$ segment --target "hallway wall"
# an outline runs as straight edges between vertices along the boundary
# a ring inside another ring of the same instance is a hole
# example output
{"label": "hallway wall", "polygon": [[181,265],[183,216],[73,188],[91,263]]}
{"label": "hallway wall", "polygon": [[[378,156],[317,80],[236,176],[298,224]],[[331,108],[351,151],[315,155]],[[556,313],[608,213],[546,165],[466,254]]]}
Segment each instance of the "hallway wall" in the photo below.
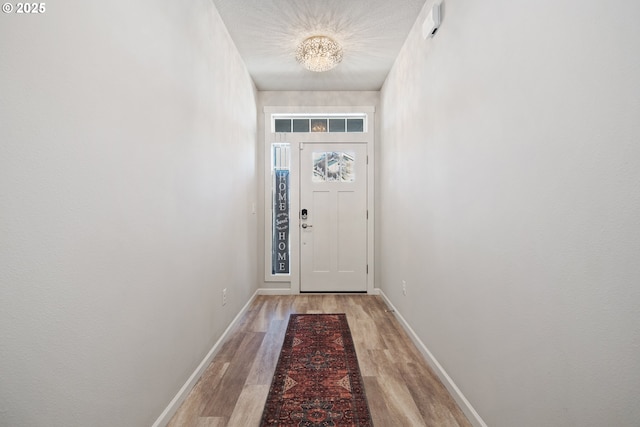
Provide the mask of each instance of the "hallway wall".
{"label": "hallway wall", "polygon": [[[606,3],[591,1],[444,1],[442,26],[434,39],[423,40],[420,33],[427,9],[422,12],[381,92],[379,247],[381,261],[380,286],[489,426],[496,427],[637,426],[640,419],[640,363],[640,222],[640,40],[640,4],[622,0]],[[407,282],[407,295],[403,295],[401,281]]]}
{"label": "hallway wall", "polygon": [[[256,90],[217,12],[208,0],[190,2],[73,0],[51,4],[43,15],[1,14],[0,25],[0,426],[149,426],[158,417],[257,288],[256,216],[250,212],[256,199]],[[228,304],[221,307],[222,288],[228,288]]]}

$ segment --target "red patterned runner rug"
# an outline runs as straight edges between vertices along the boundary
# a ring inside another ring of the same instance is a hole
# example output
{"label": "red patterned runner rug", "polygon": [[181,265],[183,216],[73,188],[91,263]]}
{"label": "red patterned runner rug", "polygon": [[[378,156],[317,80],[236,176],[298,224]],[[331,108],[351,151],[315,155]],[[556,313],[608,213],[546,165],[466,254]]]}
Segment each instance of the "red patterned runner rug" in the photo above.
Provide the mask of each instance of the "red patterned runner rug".
{"label": "red patterned runner rug", "polygon": [[264,410],[260,426],[305,427],[372,427],[372,423],[352,338],[345,314],[291,314],[283,345]]}

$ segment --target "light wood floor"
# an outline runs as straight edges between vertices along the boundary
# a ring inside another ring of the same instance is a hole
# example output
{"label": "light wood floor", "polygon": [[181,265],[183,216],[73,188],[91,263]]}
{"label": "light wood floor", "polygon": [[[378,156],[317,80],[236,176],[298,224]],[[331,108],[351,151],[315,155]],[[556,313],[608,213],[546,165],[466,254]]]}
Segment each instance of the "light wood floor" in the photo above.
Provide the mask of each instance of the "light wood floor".
{"label": "light wood floor", "polygon": [[385,311],[387,307],[380,297],[365,295],[304,295],[300,296],[257,296],[188,397],[171,420],[168,426],[220,427],[224,426],[245,427],[258,426],[286,330],[289,313],[346,313],[354,341],[373,422],[376,427],[425,426],[451,427],[471,426],[446,389],[426,363],[393,315]]}

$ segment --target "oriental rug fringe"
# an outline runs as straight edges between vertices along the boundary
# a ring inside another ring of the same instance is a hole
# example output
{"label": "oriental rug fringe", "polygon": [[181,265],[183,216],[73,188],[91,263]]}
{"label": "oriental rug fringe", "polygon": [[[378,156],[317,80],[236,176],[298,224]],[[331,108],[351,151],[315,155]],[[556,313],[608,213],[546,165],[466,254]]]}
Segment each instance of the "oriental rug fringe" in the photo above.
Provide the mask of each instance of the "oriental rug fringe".
{"label": "oriental rug fringe", "polygon": [[303,427],[372,427],[372,423],[360,371],[352,338],[345,314],[291,314],[283,345],[263,413],[260,426]]}

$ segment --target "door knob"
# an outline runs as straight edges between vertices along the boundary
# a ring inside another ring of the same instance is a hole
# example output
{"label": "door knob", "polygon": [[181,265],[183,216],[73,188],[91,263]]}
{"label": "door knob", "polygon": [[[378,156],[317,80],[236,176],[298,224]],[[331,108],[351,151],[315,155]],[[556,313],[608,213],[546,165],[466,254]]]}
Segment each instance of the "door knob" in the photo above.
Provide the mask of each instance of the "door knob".
{"label": "door knob", "polygon": [[304,229],[313,227],[314,226],[304,223],[300,226]]}

